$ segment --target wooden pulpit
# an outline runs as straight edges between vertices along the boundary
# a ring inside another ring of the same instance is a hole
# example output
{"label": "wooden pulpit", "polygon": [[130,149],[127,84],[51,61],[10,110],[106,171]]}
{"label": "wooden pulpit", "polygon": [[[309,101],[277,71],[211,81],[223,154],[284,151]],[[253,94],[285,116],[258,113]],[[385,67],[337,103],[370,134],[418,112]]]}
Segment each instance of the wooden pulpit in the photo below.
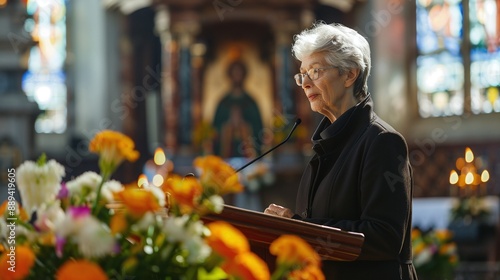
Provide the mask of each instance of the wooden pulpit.
{"label": "wooden pulpit", "polygon": [[250,242],[253,252],[263,259],[273,269],[276,258],[269,253],[269,247],[272,242],[280,236],[284,234],[291,234],[299,236],[310,244],[320,256],[324,260],[353,261],[359,256],[364,239],[364,235],[361,233],[350,232],[331,227],[323,226],[297,220],[270,215],[255,211],[240,208],[228,205],[225,205],[222,214],[212,214],[204,217],[203,220],[208,223],[212,221],[222,220],[231,224],[242,232]]}

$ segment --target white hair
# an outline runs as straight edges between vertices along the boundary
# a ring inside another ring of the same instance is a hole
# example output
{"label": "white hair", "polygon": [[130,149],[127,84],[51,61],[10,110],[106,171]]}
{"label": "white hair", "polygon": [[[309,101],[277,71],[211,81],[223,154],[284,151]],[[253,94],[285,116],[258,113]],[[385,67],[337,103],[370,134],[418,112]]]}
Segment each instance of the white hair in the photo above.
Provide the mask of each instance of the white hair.
{"label": "white hair", "polygon": [[360,73],[354,84],[354,97],[359,101],[368,95],[368,87],[367,82],[371,67],[370,47],[366,39],[354,30],[343,25],[339,24],[328,24],[321,22],[314,24],[311,28],[303,31],[299,34],[294,36],[294,42],[292,46],[292,54],[300,61],[314,53],[324,52],[326,61],[332,66],[337,67],[340,73],[344,73],[350,69],[359,69]]}

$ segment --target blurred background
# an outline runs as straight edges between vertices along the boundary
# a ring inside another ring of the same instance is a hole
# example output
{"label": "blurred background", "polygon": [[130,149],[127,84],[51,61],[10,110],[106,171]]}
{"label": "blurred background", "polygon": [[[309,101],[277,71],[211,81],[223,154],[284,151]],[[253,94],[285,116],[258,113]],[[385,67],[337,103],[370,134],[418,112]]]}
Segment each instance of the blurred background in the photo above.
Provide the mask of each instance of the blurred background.
{"label": "blurred background", "polygon": [[[197,155],[215,154],[223,157],[237,168],[284,140],[298,117],[303,121],[286,144],[240,173],[247,189],[242,194],[226,198],[226,203],[261,212],[270,202],[294,208],[296,192],[303,168],[311,154],[310,138],[321,116],[312,112],[301,88],[296,86],[293,77],[301,64],[290,54],[293,36],[317,21],[341,23],[356,30],[370,41],[372,54],[372,71],[369,84],[377,113],[404,135],[408,142],[414,174],[414,261],[423,279],[500,279],[500,231],[499,227],[500,155],[500,0],[382,0],[378,1],[346,0],[0,0],[0,200],[7,198],[7,169],[16,167],[26,160],[36,160],[42,153],[66,166],[66,181],[88,170],[97,170],[97,156],[88,152],[88,144],[96,132],[106,129],[122,131],[133,139],[141,155],[138,161],[122,165],[114,177],[126,183],[134,181],[142,174],[152,181],[157,173],[193,173],[192,162]],[[235,88],[243,89],[250,99],[229,108],[224,101],[234,94]],[[155,152],[166,155],[166,161],[154,161]],[[428,272],[445,276],[425,278]]]}

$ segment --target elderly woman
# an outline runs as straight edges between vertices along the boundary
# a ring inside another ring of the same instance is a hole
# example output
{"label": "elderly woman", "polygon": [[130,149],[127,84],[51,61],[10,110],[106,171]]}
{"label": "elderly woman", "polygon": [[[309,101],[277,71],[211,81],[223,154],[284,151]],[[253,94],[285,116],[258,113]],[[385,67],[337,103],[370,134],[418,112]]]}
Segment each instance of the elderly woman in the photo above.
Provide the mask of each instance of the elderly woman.
{"label": "elderly woman", "polygon": [[412,186],[412,171],[409,163],[407,145],[404,137],[373,113],[373,105],[367,85],[371,62],[369,45],[365,38],[353,30],[339,24],[318,24],[296,36],[292,51],[296,58],[301,62],[300,73],[295,75],[296,84],[303,89],[313,111],[324,115],[312,137],[314,155],[305,170],[298,190],[295,213],[281,206],[272,204],[266,209],[265,213],[291,218],[365,234],[365,240],[361,253],[355,262],[323,261],[323,269],[326,279],[417,279],[412,262],[411,236]]}

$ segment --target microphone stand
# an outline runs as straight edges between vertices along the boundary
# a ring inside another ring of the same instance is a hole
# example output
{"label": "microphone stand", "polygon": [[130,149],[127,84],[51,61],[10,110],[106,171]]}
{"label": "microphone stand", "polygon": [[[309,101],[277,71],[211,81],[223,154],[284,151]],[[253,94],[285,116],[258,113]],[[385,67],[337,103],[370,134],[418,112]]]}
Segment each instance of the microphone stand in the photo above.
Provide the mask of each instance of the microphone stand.
{"label": "microphone stand", "polygon": [[287,137],[280,143],[264,153],[259,156],[241,167],[237,170],[234,172],[238,173],[239,172],[250,165],[256,161],[260,159],[283,144],[287,141],[288,141],[292,134],[296,128],[301,122],[301,120],[300,118],[295,121],[294,125],[291,130]]}

